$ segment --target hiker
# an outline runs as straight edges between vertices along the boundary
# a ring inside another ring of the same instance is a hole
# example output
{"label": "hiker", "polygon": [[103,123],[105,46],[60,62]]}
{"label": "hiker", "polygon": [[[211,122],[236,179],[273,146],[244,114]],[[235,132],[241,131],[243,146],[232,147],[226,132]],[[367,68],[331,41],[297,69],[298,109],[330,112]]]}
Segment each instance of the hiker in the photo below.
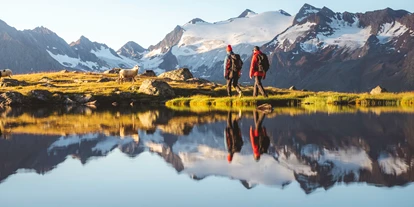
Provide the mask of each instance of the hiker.
{"label": "hiker", "polygon": [[227,160],[230,164],[232,161],[234,153],[238,153],[240,152],[243,145],[243,139],[242,141],[241,131],[238,124],[238,120],[239,118],[233,120],[231,112],[229,110],[227,118],[227,125],[225,131],[225,136],[226,140],[225,141],[226,147],[228,151]]}
{"label": "hiker", "polygon": [[261,112],[259,112],[255,110],[253,113],[255,125],[255,129],[254,130],[252,125],[250,128],[250,139],[253,151],[253,155],[255,160],[259,162],[261,154],[266,153],[267,153],[270,145],[270,139],[268,135],[267,136],[266,128],[262,126],[264,118],[265,118],[265,114]]}
{"label": "hiker", "polygon": [[232,49],[231,45],[228,45],[226,49],[227,53],[226,57],[224,61],[224,76],[226,80],[228,96],[232,97],[232,91],[231,87],[233,86],[239,94],[239,97],[243,96],[241,88],[238,85],[238,81],[241,75],[241,70],[243,63],[241,59],[239,54],[235,54]]}
{"label": "hiker", "polygon": [[251,64],[249,76],[251,80],[253,76],[255,79],[253,94],[254,97],[258,96],[257,91],[258,89],[264,97],[268,97],[264,89],[261,81],[265,79],[266,77],[266,71],[267,71],[269,67],[269,63],[266,55],[261,52],[259,47],[255,46],[253,50],[253,54]]}

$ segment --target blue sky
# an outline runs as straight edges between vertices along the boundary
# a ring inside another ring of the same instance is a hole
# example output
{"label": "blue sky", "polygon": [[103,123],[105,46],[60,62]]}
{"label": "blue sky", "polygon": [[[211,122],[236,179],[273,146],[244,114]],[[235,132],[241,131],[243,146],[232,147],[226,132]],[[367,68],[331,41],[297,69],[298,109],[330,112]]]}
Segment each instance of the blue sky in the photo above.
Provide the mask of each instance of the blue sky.
{"label": "blue sky", "polygon": [[78,39],[82,34],[93,41],[104,43],[116,50],[128,41],[134,41],[145,47],[156,44],[177,25],[182,25],[194,18],[198,17],[210,22],[225,20],[237,16],[247,8],[259,13],[267,11],[274,11],[282,9],[294,16],[305,2],[317,7],[326,6],[336,12],[361,12],[382,9],[388,7],[395,9],[404,9],[414,13],[414,1],[404,0],[314,0],[207,0],[200,1],[196,0],[79,0],[0,0],[0,19],[19,30],[32,29],[38,26],[44,26],[55,32],[69,43]]}

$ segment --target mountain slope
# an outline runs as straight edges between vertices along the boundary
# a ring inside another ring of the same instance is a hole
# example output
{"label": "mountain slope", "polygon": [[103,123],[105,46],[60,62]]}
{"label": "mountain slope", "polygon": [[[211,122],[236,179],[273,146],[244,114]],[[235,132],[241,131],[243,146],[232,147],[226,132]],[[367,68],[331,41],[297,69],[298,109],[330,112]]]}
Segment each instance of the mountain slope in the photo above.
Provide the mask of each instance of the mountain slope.
{"label": "mountain slope", "polygon": [[318,9],[305,4],[295,18],[294,24],[282,33],[276,36],[274,40],[262,47],[266,53],[271,54],[270,58],[272,63],[269,73],[271,77],[271,84],[278,87],[288,87],[295,84],[299,88],[315,90],[356,91],[368,91],[377,85],[381,85],[392,91],[410,90],[414,89],[411,64],[413,38],[414,34],[409,24],[405,23],[412,15],[405,11],[396,11],[389,9],[357,14],[346,13],[335,13],[327,8]]}
{"label": "mountain slope", "polygon": [[[60,67],[60,64],[50,57],[44,48],[46,41],[55,42],[59,42],[64,41],[49,31],[45,31],[44,35],[44,39],[39,38],[42,34],[42,28],[38,28],[34,30],[19,31],[0,20],[0,68],[9,68],[13,69],[14,73],[18,73],[43,70],[42,71]],[[53,39],[57,41],[52,41]]]}
{"label": "mountain slope", "polygon": [[129,41],[118,50],[117,53],[118,54],[129,58],[138,60],[142,58],[144,52],[146,51],[148,51],[138,44],[132,41]]}
{"label": "mountain slope", "polygon": [[[188,67],[197,76],[214,80],[222,80],[223,61],[226,54],[225,47],[229,44],[233,45],[234,50],[241,54],[245,61],[251,53],[252,47],[256,45],[261,45],[269,41],[277,34],[285,30],[291,23],[293,18],[283,11],[271,12],[266,12],[258,15],[250,10],[245,10],[239,17],[220,22],[210,23],[204,21],[200,19],[194,19],[182,26],[178,26],[161,42],[156,46],[148,48],[151,50],[141,61],[145,68],[150,69],[155,69],[159,71],[170,70],[179,67]],[[170,62],[172,63],[168,65],[164,62]],[[164,57],[168,59],[168,61],[164,61]],[[159,66],[163,63],[163,68]]]}
{"label": "mountain slope", "polygon": [[44,27],[38,27],[32,30],[19,31],[0,20],[0,68],[8,68],[12,69],[14,73],[25,73],[39,71],[59,70],[64,68],[73,69],[77,69],[87,71],[96,71],[108,69],[114,67],[118,67],[127,68],[132,67],[137,64],[136,60],[130,59],[122,55],[118,55],[115,51],[104,44],[93,42],[82,36],[78,41],[68,44],[54,32]]}

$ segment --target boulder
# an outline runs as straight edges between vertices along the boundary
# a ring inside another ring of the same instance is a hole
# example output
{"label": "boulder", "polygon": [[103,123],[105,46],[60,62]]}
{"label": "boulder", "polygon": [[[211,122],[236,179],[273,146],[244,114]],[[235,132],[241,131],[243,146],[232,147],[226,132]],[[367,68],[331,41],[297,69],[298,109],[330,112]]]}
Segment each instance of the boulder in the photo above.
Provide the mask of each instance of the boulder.
{"label": "boulder", "polygon": [[258,110],[264,113],[270,113],[274,110],[273,109],[272,105],[265,103],[267,104],[264,104],[257,106],[257,110]]}
{"label": "boulder", "polygon": [[212,82],[209,81],[204,79],[198,78],[189,78],[191,79],[187,79],[186,82],[194,84],[207,84]]}
{"label": "boulder", "polygon": [[380,87],[382,86],[379,86],[375,87],[375,88],[371,90],[370,94],[373,95],[384,93],[389,91],[385,90],[387,89]]}
{"label": "boulder", "polygon": [[7,106],[18,105],[23,104],[24,100],[24,96],[20,93],[18,92],[14,92],[8,91],[10,92],[7,92],[0,94],[0,106]]}
{"label": "boulder", "polygon": [[288,89],[291,90],[297,90],[295,86],[292,86]]}
{"label": "boulder", "polygon": [[40,101],[42,101],[46,102],[51,101],[51,100],[53,96],[54,95],[50,92],[46,90],[31,90],[33,91],[29,91],[28,95],[31,97]]}
{"label": "boulder", "polygon": [[145,70],[145,72],[141,74],[140,75],[140,76],[151,77],[157,77],[155,72],[152,70]]}
{"label": "boulder", "polygon": [[54,85],[49,83],[42,83],[44,84],[40,84],[40,86],[53,88],[58,87]]}
{"label": "boulder", "polygon": [[163,81],[159,80],[145,80],[141,85],[138,91],[138,92],[143,93],[148,95],[164,97],[174,97],[175,95],[174,91],[173,90],[169,84]]}
{"label": "boulder", "polygon": [[72,97],[72,99],[73,101],[80,104],[84,104],[90,102],[94,100],[94,97],[90,94],[77,94]]}
{"label": "boulder", "polygon": [[185,81],[189,79],[193,78],[193,76],[191,72],[190,72],[188,68],[181,68],[179,69],[163,73],[158,76],[160,78],[167,78],[176,81]]}
{"label": "boulder", "polygon": [[112,69],[104,71],[103,74],[119,74],[119,70],[120,72],[121,68],[112,68]]}
{"label": "boulder", "polygon": [[53,81],[51,78],[47,77],[43,77],[37,82],[48,83],[49,83]]}
{"label": "boulder", "polygon": [[107,82],[116,81],[114,79],[103,77],[105,78],[101,78],[96,81],[97,82]]}
{"label": "boulder", "polygon": [[0,81],[0,86],[3,87],[11,87],[22,86],[26,86],[30,85],[28,83],[24,81],[20,81],[15,79],[7,79],[5,78]]}

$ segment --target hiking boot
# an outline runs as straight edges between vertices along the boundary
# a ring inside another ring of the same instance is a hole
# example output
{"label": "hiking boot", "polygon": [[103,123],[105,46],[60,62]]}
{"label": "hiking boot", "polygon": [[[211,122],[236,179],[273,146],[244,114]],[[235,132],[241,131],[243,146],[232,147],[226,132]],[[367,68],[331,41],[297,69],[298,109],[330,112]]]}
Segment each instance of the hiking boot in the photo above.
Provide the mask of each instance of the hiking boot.
{"label": "hiking boot", "polygon": [[243,95],[242,91],[237,92],[239,93],[238,97],[240,98],[244,96]]}

